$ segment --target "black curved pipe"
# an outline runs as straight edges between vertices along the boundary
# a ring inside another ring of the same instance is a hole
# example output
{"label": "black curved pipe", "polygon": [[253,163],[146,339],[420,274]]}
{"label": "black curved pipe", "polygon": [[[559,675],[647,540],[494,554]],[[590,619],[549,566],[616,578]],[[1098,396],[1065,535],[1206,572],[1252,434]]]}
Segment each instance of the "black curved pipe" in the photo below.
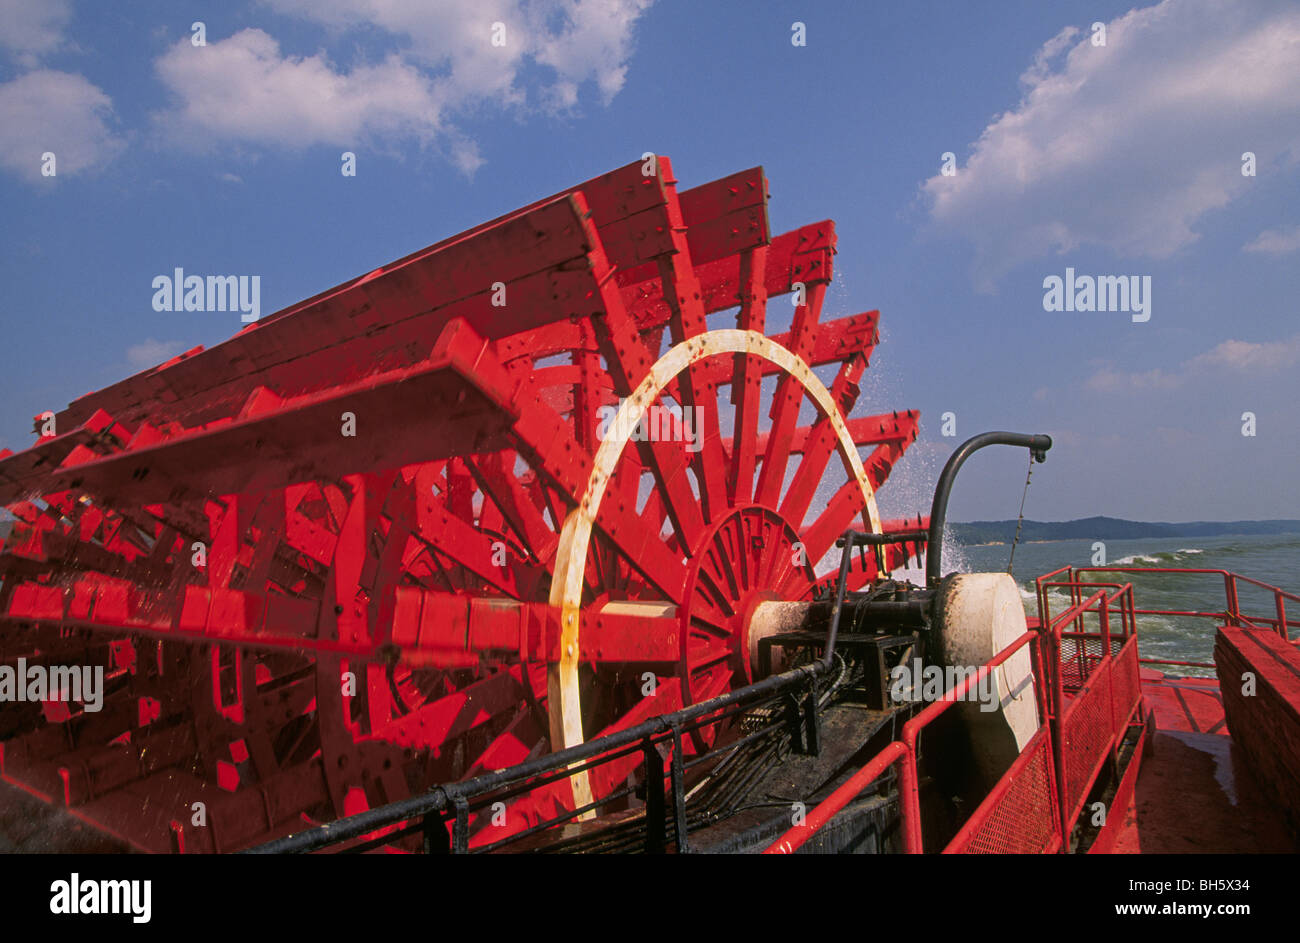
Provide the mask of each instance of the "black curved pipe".
{"label": "black curved pipe", "polygon": [[1051,436],[1025,434],[995,431],[974,436],[959,446],[950,457],[944,467],[935,490],[930,517],[926,568],[927,586],[933,588],[941,578],[941,560],[943,531],[950,492],[957,473],[967,458],[976,451],[990,445],[1007,445],[1029,449],[1035,461],[1043,463],[1052,444]]}

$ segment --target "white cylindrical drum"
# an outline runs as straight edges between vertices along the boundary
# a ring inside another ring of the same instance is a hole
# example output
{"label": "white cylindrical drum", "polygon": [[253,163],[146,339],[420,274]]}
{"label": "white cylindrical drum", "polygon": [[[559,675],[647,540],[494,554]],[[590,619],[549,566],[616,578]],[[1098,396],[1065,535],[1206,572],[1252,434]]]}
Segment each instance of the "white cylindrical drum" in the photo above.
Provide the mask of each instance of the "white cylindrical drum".
{"label": "white cylindrical drum", "polygon": [[[973,673],[1027,631],[1027,622],[1018,586],[1010,575],[1003,573],[954,574],[943,581],[936,597],[934,625],[940,643],[935,654],[946,668]],[[1030,650],[1028,644],[992,672],[996,682],[973,687],[969,698],[952,710],[958,711],[969,733],[972,749],[985,784],[991,787],[1010,766],[1039,727]]]}

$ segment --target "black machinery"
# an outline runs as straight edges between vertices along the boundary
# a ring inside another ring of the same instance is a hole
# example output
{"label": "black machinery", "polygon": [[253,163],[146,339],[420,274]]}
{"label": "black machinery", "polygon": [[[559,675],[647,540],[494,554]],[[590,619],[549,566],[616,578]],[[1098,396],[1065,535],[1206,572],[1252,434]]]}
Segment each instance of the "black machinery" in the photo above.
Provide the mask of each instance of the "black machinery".
{"label": "black machinery", "polygon": [[[996,654],[998,622],[1016,618],[985,600],[1000,574],[940,575],[943,533],[949,496],[958,471],[973,452],[996,443],[1026,448],[1041,463],[1052,444],[1049,436],[991,432],[967,440],[948,459],[935,490],[928,528],[882,535],[848,531],[838,540],[842,558],[834,591],[810,603],[776,603],[789,609],[776,620],[782,627],[757,639],[758,681],[721,697],[652,719],[613,735],[372,810],[256,848],[252,852],[305,852],[332,846],[354,853],[422,836],[425,852],[746,852],[762,850],[892,740],[925,699],[912,666],[944,666],[960,653]],[[1007,697],[1021,710],[1036,711],[1030,678],[1027,696],[1023,679],[1000,700],[1000,710],[951,711],[929,730],[921,792],[928,836],[941,840],[955,829],[963,811],[1014,758],[1019,744]],[[644,756],[640,774],[619,791],[588,808],[578,808],[497,841],[471,845],[474,816],[528,790],[541,788],[635,750]],[[801,849],[808,852],[886,852],[900,849],[897,782],[886,773]],[[855,593],[845,590],[853,554],[887,541],[926,545],[926,585],[885,578]],[[721,732],[709,750],[687,758],[682,738],[711,725]],[[1022,627],[1025,618],[1017,595],[1013,597]],[[972,591],[960,581],[981,578]]]}

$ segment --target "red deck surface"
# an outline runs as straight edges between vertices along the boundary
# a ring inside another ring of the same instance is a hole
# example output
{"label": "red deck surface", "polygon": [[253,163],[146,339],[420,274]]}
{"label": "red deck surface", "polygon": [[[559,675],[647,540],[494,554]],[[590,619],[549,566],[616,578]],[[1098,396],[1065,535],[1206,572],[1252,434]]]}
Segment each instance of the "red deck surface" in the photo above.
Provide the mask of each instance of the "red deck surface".
{"label": "red deck surface", "polygon": [[1216,678],[1168,677],[1158,671],[1143,667],[1141,673],[1145,706],[1148,711],[1155,710],[1156,726],[1159,731],[1204,734],[1226,734],[1226,723],[1218,682]]}
{"label": "red deck surface", "polygon": [[1154,713],[1153,752],[1144,758],[1137,785],[1135,799],[1114,848],[1114,853],[1294,853],[1283,819],[1264,796],[1229,735],[1216,678],[1174,678],[1143,667],[1142,679],[1145,710]]}

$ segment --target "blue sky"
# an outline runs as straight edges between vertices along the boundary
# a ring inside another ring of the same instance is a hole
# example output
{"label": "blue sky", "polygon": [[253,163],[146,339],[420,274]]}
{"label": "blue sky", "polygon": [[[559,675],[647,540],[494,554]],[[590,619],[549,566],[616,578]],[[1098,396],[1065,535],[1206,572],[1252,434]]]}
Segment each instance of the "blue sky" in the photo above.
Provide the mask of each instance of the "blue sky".
{"label": "blue sky", "polygon": [[[955,442],[989,427],[1051,433],[1058,445],[1036,474],[1025,513],[1040,520],[1104,515],[1161,520],[1295,517],[1300,435],[1300,5],[1290,2],[1037,3],[759,3],[283,0],[198,4],[0,0],[0,404],[0,447],[30,445],[30,417],[199,344],[214,345],[239,329],[238,314],[152,311],[152,278],[173,271],[260,274],[264,315],[482,221],[652,152],[668,154],[684,187],[762,163],[770,182],[774,232],[829,217],[837,221],[840,254],[826,317],[880,308],[883,342],[864,383],[860,411],[920,408],[922,438],[880,498],[887,514],[926,510],[930,484]],[[1045,312],[1043,280],[1069,267],[1081,274],[1151,276],[1151,320],[1136,324],[1126,312]],[[952,501],[953,519],[1015,517],[1024,476],[1024,455],[1007,451],[972,460]],[[493,21],[507,23],[506,53],[482,40]],[[341,151],[357,153],[357,176],[339,174]],[[57,176],[40,176],[43,152],[57,154]],[[941,436],[942,413],[955,413],[957,437]],[[191,23],[204,21],[207,46],[192,46]],[[791,45],[793,22],[806,24],[807,46]],[[954,153],[956,176],[940,175],[942,153]],[[1245,151],[1256,154],[1256,175],[1241,175]],[[1242,436],[1244,412],[1255,414],[1255,436]],[[1106,25],[1106,45],[1093,45],[1096,22]]]}

